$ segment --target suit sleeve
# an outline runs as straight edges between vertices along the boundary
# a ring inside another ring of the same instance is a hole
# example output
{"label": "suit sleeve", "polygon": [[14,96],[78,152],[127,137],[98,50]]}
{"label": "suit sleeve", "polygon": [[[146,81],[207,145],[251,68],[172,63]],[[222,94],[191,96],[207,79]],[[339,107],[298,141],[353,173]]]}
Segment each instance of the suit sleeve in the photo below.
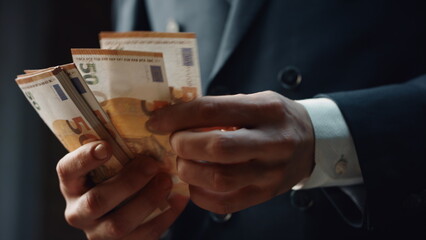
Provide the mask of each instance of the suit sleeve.
{"label": "suit sleeve", "polygon": [[357,152],[366,189],[367,211],[367,227],[371,230],[379,232],[397,228],[410,234],[425,234],[426,196],[426,74],[413,80],[404,83],[348,92],[343,92],[328,94],[338,105],[351,132]]}

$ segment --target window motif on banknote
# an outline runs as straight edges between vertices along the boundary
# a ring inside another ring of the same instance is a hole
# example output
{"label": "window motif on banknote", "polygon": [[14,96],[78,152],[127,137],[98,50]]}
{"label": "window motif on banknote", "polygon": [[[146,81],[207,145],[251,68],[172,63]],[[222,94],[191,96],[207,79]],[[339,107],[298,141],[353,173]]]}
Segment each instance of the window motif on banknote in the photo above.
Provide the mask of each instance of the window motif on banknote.
{"label": "window motif on banknote", "polygon": [[53,87],[59,98],[63,101],[67,100],[68,99],[61,87],[60,88],[59,84],[55,84],[54,86],[53,84]]}
{"label": "window motif on banknote", "polygon": [[161,66],[158,66],[152,65],[150,66],[153,82],[164,82],[163,75],[162,76]]}
{"label": "window motif on banknote", "polygon": [[192,48],[182,48],[183,65],[186,66],[193,66],[194,64],[193,57],[193,53]]}

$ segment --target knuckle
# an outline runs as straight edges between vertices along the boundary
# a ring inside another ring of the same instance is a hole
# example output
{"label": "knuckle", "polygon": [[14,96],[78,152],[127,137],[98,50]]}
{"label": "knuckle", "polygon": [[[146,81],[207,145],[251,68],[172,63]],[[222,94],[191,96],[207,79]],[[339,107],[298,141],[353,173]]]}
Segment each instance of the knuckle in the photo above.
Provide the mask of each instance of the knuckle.
{"label": "knuckle", "polygon": [[128,231],[126,224],[122,223],[125,221],[120,221],[112,218],[105,221],[105,227],[106,235],[114,239],[119,239],[126,235]]}
{"label": "knuckle", "polygon": [[212,138],[209,145],[207,146],[207,150],[212,156],[216,156],[218,158],[225,158],[229,157],[230,154],[235,151],[237,144],[236,146],[236,141],[232,136],[224,134],[218,134]]}
{"label": "knuckle", "polygon": [[282,131],[278,134],[280,134],[278,144],[280,147],[277,149],[281,149],[282,153],[281,155],[286,158],[290,158],[293,154],[294,155],[296,149],[300,142],[300,139],[295,134],[290,131],[286,130],[287,131]]}
{"label": "knuckle", "polygon": [[219,170],[217,170],[213,172],[212,179],[212,190],[218,192],[226,192],[231,190],[232,188],[232,178],[227,174],[223,171]]}
{"label": "knuckle", "polygon": [[172,144],[173,149],[178,156],[184,158],[186,158],[187,154],[186,147],[185,149],[186,144],[182,143],[184,142],[180,140],[176,137],[173,137],[171,142]]}
{"label": "knuckle", "polygon": [[259,103],[261,103],[257,105],[253,105],[253,107],[256,107],[259,112],[264,116],[269,117],[274,117],[279,116],[281,117],[286,115],[287,111],[285,98],[282,96],[274,92],[270,91],[267,91],[262,93],[259,97]]}
{"label": "knuckle", "polygon": [[265,103],[264,109],[269,112],[275,113],[283,113],[285,112],[285,108],[284,103],[281,98],[276,97],[272,97],[274,98],[270,98],[267,103]]}
{"label": "knuckle", "polygon": [[275,92],[269,90],[267,91],[260,92],[258,93],[250,94],[250,103],[257,103],[255,104],[249,104],[255,109],[265,112],[272,110],[277,110],[279,111],[286,107],[286,98],[285,97]]}
{"label": "knuckle", "polygon": [[296,147],[299,141],[297,136],[295,134],[291,133],[283,133],[284,137],[283,138],[283,142],[287,147],[292,149]]}
{"label": "knuckle", "polygon": [[200,99],[196,105],[195,108],[196,112],[198,112],[202,119],[209,119],[214,116],[217,115],[218,104],[212,101],[205,101]]}
{"label": "knuckle", "polygon": [[271,90],[265,90],[267,91],[260,92],[259,95],[261,97],[269,100],[273,100],[273,99],[282,101],[283,96]]}
{"label": "knuckle", "polygon": [[86,159],[79,157],[81,158],[77,158],[76,161],[76,165],[77,169],[86,169],[88,166],[88,161],[86,161]]}
{"label": "knuckle", "polygon": [[64,180],[64,181],[74,176],[74,172],[75,172],[88,169],[90,166],[90,162],[91,156],[89,152],[83,151],[76,150],[76,151],[69,153],[62,158],[57,164],[56,167],[56,171],[60,180]]}
{"label": "knuckle", "polygon": [[75,157],[74,158],[75,164],[77,169],[87,169],[90,165],[90,164],[93,159],[92,154],[90,154],[90,151],[79,151],[75,153]]}
{"label": "knuckle", "polygon": [[266,90],[265,92],[264,90],[264,94],[269,98],[278,99],[281,101],[283,99],[283,95],[279,94],[278,93],[271,90]]}
{"label": "knuckle", "polygon": [[77,213],[78,212],[73,211],[68,208],[66,208],[65,213],[65,219],[68,224],[74,227],[78,227],[80,222],[80,219]]}
{"label": "knuckle", "polygon": [[69,174],[68,168],[62,160],[58,162],[56,166],[56,171],[60,181],[64,181],[68,178]]}
{"label": "knuckle", "polygon": [[88,191],[84,196],[84,202],[82,207],[87,214],[93,216],[98,215],[98,214],[102,209],[102,204],[103,200],[102,199],[101,194],[95,191]]}
{"label": "knuckle", "polygon": [[178,158],[177,161],[177,174],[180,179],[181,180],[187,183],[191,183],[190,182],[189,180],[191,179],[190,176],[192,175],[191,172],[192,171],[187,171],[187,167],[183,166],[185,165],[185,162],[182,160]]}

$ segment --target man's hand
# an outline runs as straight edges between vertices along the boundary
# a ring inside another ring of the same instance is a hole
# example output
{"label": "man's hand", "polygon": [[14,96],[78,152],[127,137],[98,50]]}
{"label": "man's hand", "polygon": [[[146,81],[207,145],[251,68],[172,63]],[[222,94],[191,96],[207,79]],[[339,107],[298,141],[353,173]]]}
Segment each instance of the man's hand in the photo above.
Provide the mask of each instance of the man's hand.
{"label": "man's hand", "polygon": [[[200,207],[216,213],[224,214],[241,210],[266,201],[278,195],[287,191],[303,179],[309,177],[314,167],[314,138],[312,125],[309,117],[303,106],[276,93],[268,91],[255,94],[213,97],[203,97],[190,102],[176,105],[157,110],[147,123],[147,127],[154,132],[163,133],[173,133],[169,140],[178,157],[177,161],[179,177],[190,185],[190,191],[191,199]],[[225,131],[230,127],[238,127],[233,131]],[[218,127],[223,130],[210,130]]]}
{"label": "man's hand", "polygon": [[184,196],[176,195],[172,196],[168,199],[171,208],[163,214],[144,224],[143,221],[162,203],[167,201],[172,185],[171,179],[167,174],[159,172],[159,164],[151,158],[138,158],[131,161],[115,176],[108,180],[95,186],[90,186],[88,179],[89,172],[105,163],[111,157],[111,151],[106,142],[99,141],[86,144],[75,151],[68,154],[60,160],[57,166],[57,172],[59,177],[61,190],[67,204],[65,215],[67,222],[74,227],[82,229],[90,240],[101,239],[158,239],[168,228],[185,207],[187,200]]}

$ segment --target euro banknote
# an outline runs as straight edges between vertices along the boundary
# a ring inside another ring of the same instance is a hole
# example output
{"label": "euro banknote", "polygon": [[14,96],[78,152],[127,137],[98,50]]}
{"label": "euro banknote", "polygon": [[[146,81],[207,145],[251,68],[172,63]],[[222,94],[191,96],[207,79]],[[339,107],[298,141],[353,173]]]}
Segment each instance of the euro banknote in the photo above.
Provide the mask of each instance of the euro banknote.
{"label": "euro banknote", "polygon": [[[117,174],[126,163],[138,155],[148,155],[158,160],[164,172],[168,172],[172,176],[174,183],[173,191],[188,196],[187,185],[180,181],[176,175],[176,156],[169,145],[169,136],[152,133],[144,126],[153,111],[171,104],[190,101],[201,95],[201,89],[198,56],[195,34],[191,33],[130,32],[125,33],[100,32],[101,49],[71,49],[74,63],[37,70],[27,70],[16,78],[16,82],[30,103],[68,151],[73,151],[85,143],[98,139],[106,140],[113,148],[113,156],[106,164],[91,173],[93,183],[99,183]],[[146,221],[164,212],[169,206],[165,201]]]}
{"label": "euro banknote", "polygon": [[[130,159],[134,158],[134,154],[130,150],[124,142],[123,140],[112,123],[109,117],[100,105],[91,91],[88,86],[83,77],[78,70],[74,63],[66,64],[58,66],[66,72],[71,82],[77,91],[84,99],[96,116],[102,123],[114,138],[117,143],[121,147],[128,157]],[[50,67],[52,68],[33,70],[23,70],[27,75],[34,74],[38,72],[42,72],[48,70],[54,69],[56,67]]]}
{"label": "euro banknote", "polygon": [[176,176],[176,156],[170,147],[168,135],[160,135],[151,132],[144,126],[152,111],[170,104],[171,100],[165,67],[162,53],[103,49],[71,49],[73,60],[100,104],[109,117],[123,140],[135,155],[149,155],[162,163],[162,169],[172,175],[175,183],[174,190],[186,194],[186,187]]}
{"label": "euro banknote", "polygon": [[196,35],[193,33],[171,33],[157,32],[136,31],[132,32],[101,32],[99,35],[101,48],[106,49],[113,49],[138,51],[163,52],[165,65],[167,70],[166,74],[170,88],[171,97],[173,102],[185,102],[190,101],[197,97],[201,96],[201,86]]}
{"label": "euro banknote", "polygon": [[44,70],[42,70],[18,76],[16,82],[28,100],[47,125],[57,137],[68,151],[72,151],[89,141],[100,139],[106,140],[112,147],[113,155],[111,159],[102,166],[91,173],[94,182],[100,182],[116,174],[128,160],[128,157],[99,119],[95,115],[93,111],[82,97],[77,91],[67,73],[60,67],[55,67]]}

